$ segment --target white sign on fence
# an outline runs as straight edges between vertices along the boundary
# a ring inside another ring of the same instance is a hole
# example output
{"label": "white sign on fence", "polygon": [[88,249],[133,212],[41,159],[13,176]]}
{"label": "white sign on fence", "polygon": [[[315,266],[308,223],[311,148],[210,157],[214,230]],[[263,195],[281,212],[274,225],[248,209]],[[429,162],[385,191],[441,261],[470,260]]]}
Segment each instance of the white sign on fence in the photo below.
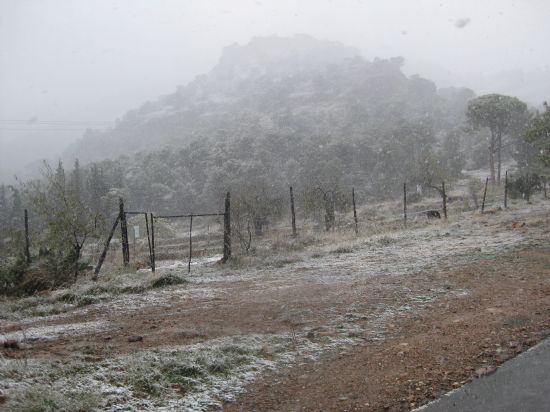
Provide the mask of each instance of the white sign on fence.
{"label": "white sign on fence", "polygon": [[133,226],[134,230],[134,238],[136,239],[140,237],[140,230],[139,232],[140,227],[138,226]]}

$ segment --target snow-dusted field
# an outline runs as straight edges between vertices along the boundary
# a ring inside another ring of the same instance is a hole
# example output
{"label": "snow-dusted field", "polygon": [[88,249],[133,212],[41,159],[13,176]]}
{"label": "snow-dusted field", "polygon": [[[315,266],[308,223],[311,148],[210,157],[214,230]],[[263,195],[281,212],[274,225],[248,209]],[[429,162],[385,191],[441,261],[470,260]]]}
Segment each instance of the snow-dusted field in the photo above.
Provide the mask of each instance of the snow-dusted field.
{"label": "snow-dusted field", "polygon": [[[0,360],[0,389],[16,407],[38,397],[51,396],[61,405],[81,402],[81,410],[98,408],[104,410],[207,410],[235,397],[246,384],[264,372],[319,356],[327,351],[344,350],[351,345],[362,345],[382,339],[388,324],[402,313],[412,311],[447,294],[464,295],[469,291],[437,288],[421,293],[411,290],[405,301],[381,303],[367,309],[362,300],[371,282],[388,283],[388,288],[398,289],[400,280],[410,275],[449,269],[518,248],[546,244],[549,210],[547,200],[538,199],[532,204],[513,202],[508,210],[482,215],[475,211],[451,215],[448,221],[434,221],[369,236],[367,232],[358,237],[336,233],[311,246],[238,261],[226,268],[211,262],[199,262],[188,275],[186,262],[159,262],[156,278],[173,275],[185,283],[133,293],[110,294],[108,287],[94,296],[88,283],[73,287],[71,293],[101,297],[88,305],[66,304],[58,314],[48,308],[59,304],[54,298],[34,299],[48,316],[32,316],[33,297],[24,302],[2,301],[3,314],[0,323],[0,341],[20,341],[28,353],[24,358]],[[310,307],[306,300],[298,310],[287,303],[281,303],[279,316],[292,327],[262,332],[239,332],[221,337],[204,336],[197,342],[180,345],[169,344],[118,353],[96,357],[76,352],[62,362],[54,356],[34,358],[32,346],[43,341],[54,341],[61,336],[81,337],[90,334],[115,334],[121,320],[163,308],[168,312],[177,302],[189,302],[190,308],[185,309],[191,318],[196,311],[209,312],[222,304],[231,310],[233,302],[238,311],[241,304],[275,305],[280,296],[313,287],[332,291],[325,299],[334,299],[334,306]],[[126,282],[134,285],[150,281],[151,274],[141,271],[117,280],[105,280],[107,286]]]}

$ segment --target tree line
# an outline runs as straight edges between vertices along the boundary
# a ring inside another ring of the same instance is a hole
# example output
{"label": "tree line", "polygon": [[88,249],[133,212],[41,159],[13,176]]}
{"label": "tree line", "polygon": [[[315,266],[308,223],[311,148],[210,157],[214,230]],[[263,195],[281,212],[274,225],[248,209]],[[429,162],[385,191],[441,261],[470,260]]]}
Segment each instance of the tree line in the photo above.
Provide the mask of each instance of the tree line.
{"label": "tree line", "polygon": [[[196,140],[185,147],[164,149],[92,163],[82,167],[78,161],[67,171],[61,161],[55,168],[45,162],[41,177],[15,186],[0,186],[0,223],[3,235],[2,256],[20,253],[20,235],[24,208],[29,208],[34,232],[34,257],[63,282],[79,272],[82,247],[91,239],[100,239],[113,218],[119,197],[124,197],[129,210],[147,210],[161,213],[222,210],[223,194],[230,190],[234,200],[235,214],[257,225],[266,219],[276,220],[286,213],[289,185],[295,188],[297,205],[305,218],[321,220],[329,191],[333,209],[348,210],[350,205],[349,189],[355,187],[359,198],[374,201],[396,197],[400,192],[403,181],[411,185],[431,186],[460,177],[461,172],[469,158],[468,139],[478,139],[485,148],[483,152],[495,183],[499,182],[503,155],[516,158],[521,173],[544,174],[550,162],[550,110],[545,103],[543,114],[529,111],[526,104],[513,97],[489,95],[471,99],[466,110],[466,119],[461,126],[441,132],[430,119],[396,121],[380,132],[376,140],[356,138],[342,141],[328,135],[304,136],[293,134],[272,134],[255,139],[247,136],[224,141],[205,139]],[[523,184],[535,184],[532,178],[523,180]]]}

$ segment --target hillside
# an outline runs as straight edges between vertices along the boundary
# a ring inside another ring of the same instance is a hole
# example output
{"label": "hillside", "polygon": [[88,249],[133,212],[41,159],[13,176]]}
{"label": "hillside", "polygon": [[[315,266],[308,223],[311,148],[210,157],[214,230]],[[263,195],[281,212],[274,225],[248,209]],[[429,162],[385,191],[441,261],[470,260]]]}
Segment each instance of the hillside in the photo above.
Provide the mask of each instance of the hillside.
{"label": "hillside", "polygon": [[174,93],[145,103],[140,107],[130,111],[118,120],[115,127],[106,131],[88,130],[83,138],[67,150],[65,157],[69,160],[77,157],[85,163],[143,151],[154,151],[166,146],[184,147],[192,141],[206,138],[225,141],[245,137],[259,138],[275,134],[307,136],[329,136],[335,140],[367,139],[375,143],[380,132],[387,129],[389,123],[402,120],[432,123],[436,132],[454,127],[461,119],[466,100],[474,95],[470,90],[457,89],[452,93],[439,93],[434,83],[416,76],[407,77],[401,72],[402,58],[369,61],[360,56],[356,50],[337,43],[317,40],[302,34],[291,38],[270,37],[255,38],[245,46],[233,45],[225,48],[217,65],[208,73],[198,77],[186,86],[178,87]]}

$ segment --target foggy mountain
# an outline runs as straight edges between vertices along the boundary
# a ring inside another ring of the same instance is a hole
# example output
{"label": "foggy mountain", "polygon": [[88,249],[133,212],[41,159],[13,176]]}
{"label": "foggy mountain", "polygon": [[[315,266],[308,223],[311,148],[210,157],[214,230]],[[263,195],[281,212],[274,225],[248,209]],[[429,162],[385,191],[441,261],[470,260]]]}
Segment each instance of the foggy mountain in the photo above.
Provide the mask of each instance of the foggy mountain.
{"label": "foggy mountain", "polygon": [[331,0],[162,0],[29,1],[5,0],[0,5],[0,384],[0,411],[140,411],[239,412],[244,410],[417,411],[478,410],[481,404],[492,410],[545,410],[550,403],[548,359],[550,344],[550,214],[550,104],[550,57],[544,45],[549,31],[550,0],[524,2]]}
{"label": "foggy mountain", "polygon": [[208,73],[177,89],[175,93],[161,97],[125,114],[110,131],[88,130],[83,138],[67,150],[64,164],[70,166],[77,157],[82,164],[93,163],[84,173],[90,178],[90,197],[108,203],[122,194],[133,207],[148,210],[174,211],[184,207],[190,211],[219,202],[226,190],[243,199],[263,193],[263,199],[276,211],[290,183],[307,193],[321,186],[336,191],[348,186],[360,187],[364,195],[392,196],[404,181],[426,184],[457,176],[484,139],[464,143],[468,138],[464,133],[466,103],[475,96],[472,90],[461,88],[438,89],[434,83],[417,75],[407,76],[402,71],[403,57],[366,60],[355,50],[340,44],[300,35],[291,38],[269,37],[256,38],[244,46],[233,45],[226,48],[217,65]]}
{"label": "foggy mountain", "polygon": [[466,100],[474,95],[470,91],[458,90],[452,95],[438,93],[435,83],[417,76],[406,77],[402,72],[403,58],[366,60],[354,49],[335,42],[323,41],[304,35],[297,35],[292,38],[272,37],[255,38],[244,46],[232,45],[225,48],[217,65],[208,73],[198,77],[187,85],[178,87],[175,93],[161,97],[125,114],[112,129],[106,131],[88,130],[82,139],[71,146],[64,155],[68,161],[78,158],[84,163],[144,151],[154,151],[166,146],[182,147],[197,139],[229,140],[248,136],[256,138],[279,133],[305,136],[326,135],[334,139],[368,138],[374,141],[378,132],[387,127],[387,122],[399,119],[435,121],[436,131],[456,123],[463,114]]}

